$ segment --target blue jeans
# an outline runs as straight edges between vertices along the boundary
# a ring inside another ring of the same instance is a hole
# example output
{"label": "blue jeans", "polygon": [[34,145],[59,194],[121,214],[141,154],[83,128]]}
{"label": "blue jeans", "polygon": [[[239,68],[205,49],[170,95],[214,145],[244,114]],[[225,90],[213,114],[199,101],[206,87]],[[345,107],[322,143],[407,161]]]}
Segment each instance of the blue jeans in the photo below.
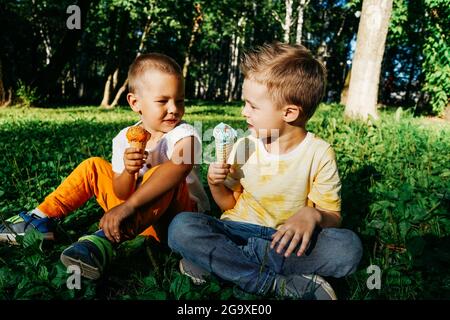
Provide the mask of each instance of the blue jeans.
{"label": "blue jeans", "polygon": [[176,215],[169,226],[168,243],[170,248],[198,266],[223,279],[234,283],[247,292],[263,295],[268,293],[272,287],[276,276],[281,275],[287,276],[297,274],[316,274],[324,276],[341,277],[351,274],[356,270],[362,255],[362,245],[357,235],[350,230],[333,228],[316,229],[306,252],[298,258],[294,252],[287,258],[270,248],[271,235],[277,231],[272,228],[246,223],[222,220],[200,213],[185,212]]}

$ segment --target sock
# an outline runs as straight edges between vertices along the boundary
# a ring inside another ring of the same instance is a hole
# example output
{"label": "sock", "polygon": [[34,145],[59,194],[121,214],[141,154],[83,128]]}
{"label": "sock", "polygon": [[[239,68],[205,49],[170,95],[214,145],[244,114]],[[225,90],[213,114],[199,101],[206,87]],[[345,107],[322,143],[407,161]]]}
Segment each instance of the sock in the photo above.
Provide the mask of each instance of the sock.
{"label": "sock", "polygon": [[36,215],[41,218],[48,218],[48,216],[43,212],[37,208],[33,209],[30,213]]}

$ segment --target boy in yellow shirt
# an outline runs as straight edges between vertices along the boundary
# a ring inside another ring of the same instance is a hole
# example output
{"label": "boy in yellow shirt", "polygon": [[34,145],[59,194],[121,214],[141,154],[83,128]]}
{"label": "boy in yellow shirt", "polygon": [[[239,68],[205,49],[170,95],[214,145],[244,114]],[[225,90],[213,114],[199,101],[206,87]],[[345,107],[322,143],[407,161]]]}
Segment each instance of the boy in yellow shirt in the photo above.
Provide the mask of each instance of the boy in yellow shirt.
{"label": "boy in yellow shirt", "polygon": [[208,173],[208,182],[213,196],[219,207],[224,211],[220,219],[197,213],[180,213],[169,225],[169,246],[184,257],[180,264],[180,270],[198,282],[204,281],[205,271],[225,280],[233,282],[245,291],[262,295],[272,293],[280,296],[315,299],[336,299],[333,289],[321,276],[343,277],[355,271],[362,255],[362,247],[359,239],[351,230],[338,229],[341,223],[340,181],[334,151],[330,145],[306,130],[306,124],[314,113],[323,95],[326,76],[325,69],[305,47],[277,43],[260,47],[245,54],[240,65],[244,75],[243,92],[245,103],[242,113],[252,134],[237,141],[226,164],[211,163]]}

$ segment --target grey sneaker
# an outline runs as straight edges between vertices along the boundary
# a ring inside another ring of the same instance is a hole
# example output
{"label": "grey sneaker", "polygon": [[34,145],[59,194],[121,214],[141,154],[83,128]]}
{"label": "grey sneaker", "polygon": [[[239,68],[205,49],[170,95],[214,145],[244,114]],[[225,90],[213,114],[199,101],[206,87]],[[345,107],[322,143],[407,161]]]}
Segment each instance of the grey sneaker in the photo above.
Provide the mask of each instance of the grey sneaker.
{"label": "grey sneaker", "polygon": [[25,212],[20,213],[4,221],[4,223],[0,223],[0,242],[8,242],[12,244],[17,244],[16,237],[17,235],[24,236],[26,232],[32,229],[36,230],[42,234],[45,240],[54,240],[54,230],[56,225],[54,220],[50,218],[42,218],[34,214]]}
{"label": "grey sneaker", "polygon": [[197,266],[188,260],[184,258],[180,260],[179,265],[180,272],[184,275],[189,276],[187,277],[191,278],[192,282],[197,285],[201,285],[206,283],[206,278],[210,276],[210,273],[202,268]]}
{"label": "grey sneaker", "polygon": [[337,300],[336,294],[330,284],[323,278],[317,275],[302,275],[280,276],[280,275],[276,277],[274,285],[274,293],[278,296],[296,299],[315,300]]}

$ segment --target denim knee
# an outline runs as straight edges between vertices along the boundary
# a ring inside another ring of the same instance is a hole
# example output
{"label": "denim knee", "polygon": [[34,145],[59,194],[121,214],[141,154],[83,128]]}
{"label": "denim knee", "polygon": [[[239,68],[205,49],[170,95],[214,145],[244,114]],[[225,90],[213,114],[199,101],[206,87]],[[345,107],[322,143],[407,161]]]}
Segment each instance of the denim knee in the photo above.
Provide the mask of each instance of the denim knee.
{"label": "denim knee", "polygon": [[336,273],[335,277],[343,277],[351,274],[356,271],[362,256],[363,249],[362,244],[358,236],[353,232],[349,230],[345,229],[336,229],[340,231],[339,232],[338,241],[339,241],[341,250],[338,250],[333,258],[333,262],[336,266]]}
{"label": "denim knee", "polygon": [[173,250],[179,252],[183,245],[191,242],[191,238],[195,235],[190,231],[190,227],[195,217],[194,215],[198,215],[198,213],[187,212],[183,212],[176,215],[172,220],[169,226],[168,231],[168,246]]}

